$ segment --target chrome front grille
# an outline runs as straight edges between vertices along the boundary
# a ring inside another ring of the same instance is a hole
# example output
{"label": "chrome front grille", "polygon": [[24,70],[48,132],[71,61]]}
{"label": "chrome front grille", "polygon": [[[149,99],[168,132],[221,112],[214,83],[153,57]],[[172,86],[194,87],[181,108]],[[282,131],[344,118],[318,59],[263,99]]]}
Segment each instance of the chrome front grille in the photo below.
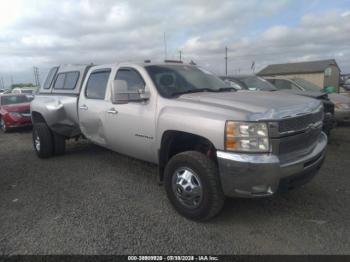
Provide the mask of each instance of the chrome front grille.
{"label": "chrome front grille", "polygon": [[280,155],[287,154],[298,151],[306,151],[310,149],[314,145],[315,145],[318,139],[321,132],[321,126],[317,127],[319,128],[311,128],[308,130],[302,133],[281,138],[279,142],[279,153]]}
{"label": "chrome front grille", "polygon": [[317,143],[317,142],[322,131],[322,123],[324,115],[323,108],[320,108],[319,110],[313,113],[282,119],[278,121],[269,123],[269,131],[270,139],[272,147],[272,152],[281,156],[281,162],[282,159],[287,160],[291,158],[295,157],[295,155],[305,155],[309,153]]}
{"label": "chrome front grille", "polygon": [[307,129],[310,125],[315,124],[316,124],[323,121],[323,116],[324,114],[322,110],[314,113],[298,116],[292,118],[284,119],[280,121],[279,122],[278,129],[280,134],[295,132]]}

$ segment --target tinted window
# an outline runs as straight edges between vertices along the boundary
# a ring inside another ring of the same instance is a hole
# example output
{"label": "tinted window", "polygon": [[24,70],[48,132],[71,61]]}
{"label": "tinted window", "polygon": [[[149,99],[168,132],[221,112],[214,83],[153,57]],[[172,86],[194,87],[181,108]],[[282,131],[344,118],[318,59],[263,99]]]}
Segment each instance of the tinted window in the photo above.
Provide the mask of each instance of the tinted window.
{"label": "tinted window", "polygon": [[299,89],[291,82],[287,80],[279,79],[275,79],[274,83],[277,89],[292,90],[301,90]]}
{"label": "tinted window", "polygon": [[63,89],[64,85],[65,78],[65,74],[59,74],[57,77],[56,81],[55,82],[54,88],[57,89]]}
{"label": "tinted window", "polygon": [[19,96],[5,96],[1,97],[1,104],[4,105],[14,104],[25,103],[29,102],[33,99],[26,97],[28,96],[21,95]]}
{"label": "tinted window", "polygon": [[54,86],[55,89],[74,89],[77,83],[79,76],[79,72],[68,72],[66,73],[59,73],[57,77]]}
{"label": "tinted window", "polygon": [[192,66],[184,65],[165,65],[163,66],[153,65],[151,66],[147,66],[145,67],[152,79],[157,89],[162,96],[170,98],[176,96],[180,94],[194,92],[210,91],[214,92],[219,90],[222,88],[228,88],[227,84],[223,81],[210,72],[204,69]]}
{"label": "tinted window", "polygon": [[53,67],[49,72],[49,73],[44,83],[44,84],[43,88],[45,89],[49,89],[53,81],[55,75],[58,69],[58,67]]}
{"label": "tinted window", "polygon": [[138,91],[139,89],[143,89],[145,88],[145,84],[142,78],[139,73],[134,70],[130,69],[121,69],[117,72],[116,79],[117,80],[122,80],[126,81],[128,91]]}
{"label": "tinted window", "polygon": [[110,70],[104,70],[102,71],[98,71],[91,73],[87,83],[86,91],[86,95],[88,98],[97,99],[104,99],[106,91],[108,80],[110,74]]}
{"label": "tinted window", "polygon": [[294,82],[303,88],[307,91],[321,91],[321,88],[318,86],[314,84],[303,79],[297,78],[296,78],[292,80],[294,81]]}
{"label": "tinted window", "polygon": [[66,73],[66,77],[64,87],[64,89],[74,89],[78,80],[79,74],[79,72],[68,72],[70,73]]}
{"label": "tinted window", "polygon": [[273,91],[277,89],[271,84],[271,83],[264,79],[260,77],[254,76],[246,76],[244,77],[238,77],[238,79],[244,83],[248,88],[250,90]]}
{"label": "tinted window", "polygon": [[34,92],[34,90],[21,90],[21,93],[28,94],[33,94]]}

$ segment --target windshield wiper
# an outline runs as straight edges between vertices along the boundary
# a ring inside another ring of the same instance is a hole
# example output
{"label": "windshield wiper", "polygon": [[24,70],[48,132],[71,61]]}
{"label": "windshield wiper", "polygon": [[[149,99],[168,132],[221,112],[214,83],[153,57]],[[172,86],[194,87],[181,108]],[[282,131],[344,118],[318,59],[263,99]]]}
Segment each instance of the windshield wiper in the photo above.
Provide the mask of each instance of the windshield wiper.
{"label": "windshield wiper", "polygon": [[237,89],[232,87],[222,87],[224,88],[220,88],[216,90],[211,90],[214,92],[222,92],[233,91],[237,91]]}
{"label": "windshield wiper", "polygon": [[180,96],[180,95],[192,93],[204,92],[208,91],[206,92],[213,92],[213,90],[208,88],[204,88],[200,89],[193,89],[180,92],[176,92],[171,95],[172,97],[176,96]]}
{"label": "windshield wiper", "polygon": [[222,87],[224,88],[215,89],[207,88],[193,89],[180,92],[173,93],[172,96],[172,97],[181,95],[186,94],[192,93],[205,92],[225,92],[232,91],[236,91],[238,90],[232,87]]}

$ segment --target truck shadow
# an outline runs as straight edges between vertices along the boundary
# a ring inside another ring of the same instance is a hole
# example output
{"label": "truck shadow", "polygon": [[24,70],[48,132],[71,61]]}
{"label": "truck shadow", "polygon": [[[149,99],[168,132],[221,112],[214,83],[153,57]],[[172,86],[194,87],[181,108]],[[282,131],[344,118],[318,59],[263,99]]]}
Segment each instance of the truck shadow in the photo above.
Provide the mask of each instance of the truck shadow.
{"label": "truck shadow", "polygon": [[[262,220],[258,223],[268,223],[277,217],[285,219],[291,219],[291,214],[298,216],[298,214],[312,218],[322,205],[321,209],[327,210],[326,206],[329,201],[320,202],[324,197],[324,193],[322,187],[318,187],[317,183],[311,180],[311,183],[284,193],[280,193],[268,198],[243,199],[239,198],[227,198],[222,212],[216,217],[205,223],[223,224],[240,223],[249,225],[257,223],[257,217]],[[146,186],[150,186],[160,193],[165,194],[163,187],[157,184],[157,170],[156,166],[148,163],[125,156],[93,144],[86,140],[83,140],[78,142],[72,141],[67,144],[67,157],[81,157],[88,158],[92,155],[99,158],[98,160],[103,162],[111,167],[116,166],[130,170],[129,179]],[[145,198],[152,198],[148,201],[154,201],[153,196],[150,195]]]}

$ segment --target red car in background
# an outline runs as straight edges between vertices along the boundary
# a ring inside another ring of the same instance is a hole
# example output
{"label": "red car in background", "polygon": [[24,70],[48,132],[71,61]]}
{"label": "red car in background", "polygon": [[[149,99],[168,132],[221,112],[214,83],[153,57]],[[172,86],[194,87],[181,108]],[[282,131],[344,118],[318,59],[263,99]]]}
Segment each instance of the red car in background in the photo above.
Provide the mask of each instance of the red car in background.
{"label": "red car in background", "polygon": [[2,131],[5,132],[12,128],[23,127],[32,125],[30,111],[30,103],[33,99],[33,97],[21,94],[6,94],[4,95],[0,95],[0,126]]}

